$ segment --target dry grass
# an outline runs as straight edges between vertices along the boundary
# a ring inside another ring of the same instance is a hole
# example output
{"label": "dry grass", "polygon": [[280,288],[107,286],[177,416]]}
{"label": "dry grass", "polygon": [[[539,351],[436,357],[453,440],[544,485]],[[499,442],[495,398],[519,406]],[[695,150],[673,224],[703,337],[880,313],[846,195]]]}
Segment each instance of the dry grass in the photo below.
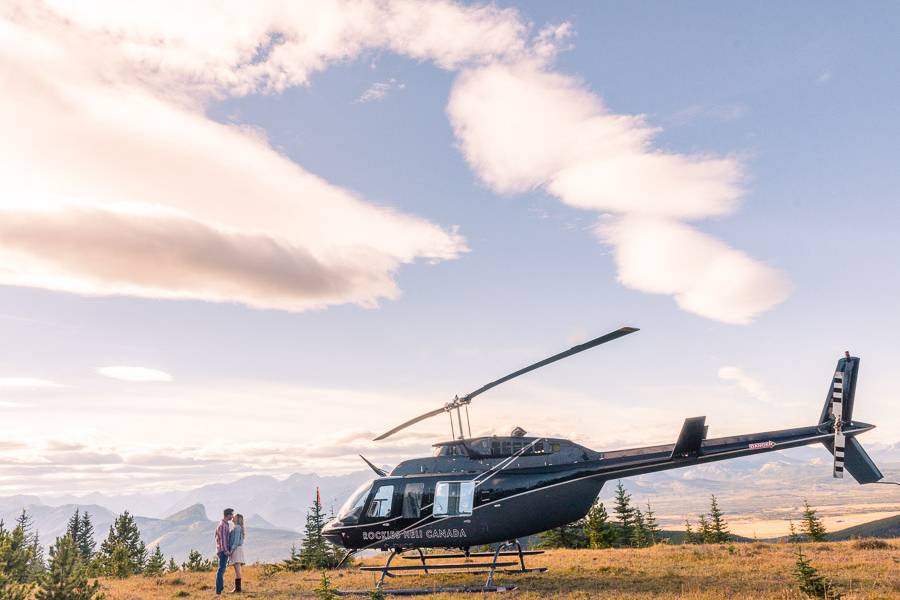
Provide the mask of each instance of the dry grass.
{"label": "dry grass", "polygon": [[[548,566],[549,572],[520,576],[498,575],[497,584],[518,584],[521,589],[500,597],[529,599],[562,598],[570,599],[603,598],[711,599],[715,598],[754,599],[766,598],[799,599],[792,573],[795,558],[792,547],[786,544],[753,543],[728,546],[663,546],[634,550],[559,550],[531,558],[528,566]],[[853,541],[804,545],[804,552],[818,569],[837,583],[847,599],[900,599],[900,548],[895,541],[884,548],[861,550],[854,548]],[[174,598],[213,598],[213,573],[179,573],[156,579],[137,577],[122,581],[102,580],[107,600],[168,600]],[[259,567],[249,567],[244,574],[245,596],[272,599],[311,598],[320,580],[320,573],[278,573],[266,578]],[[481,585],[484,575],[441,575],[431,578],[419,576],[389,579],[386,587],[400,587]],[[330,573],[333,584],[342,589],[367,589],[373,586],[374,575],[352,569]],[[428,598],[451,598],[448,594],[428,596]]]}

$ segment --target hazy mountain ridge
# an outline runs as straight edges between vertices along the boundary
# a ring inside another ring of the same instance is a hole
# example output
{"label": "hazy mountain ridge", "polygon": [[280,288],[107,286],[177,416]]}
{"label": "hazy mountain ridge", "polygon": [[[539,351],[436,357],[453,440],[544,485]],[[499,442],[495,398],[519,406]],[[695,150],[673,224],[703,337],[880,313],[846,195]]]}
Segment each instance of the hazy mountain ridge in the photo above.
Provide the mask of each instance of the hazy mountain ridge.
{"label": "hazy mountain ridge", "polygon": [[[179,563],[185,560],[190,550],[196,549],[208,557],[214,554],[214,532],[218,521],[209,519],[203,505],[197,504],[182,510],[163,519],[135,516],[135,521],[141,532],[142,539],[150,550],[158,544],[167,557],[173,556]],[[13,523],[24,508],[30,516],[43,544],[48,547],[59,536],[63,535],[68,521],[76,509],[90,513],[95,531],[95,537],[98,547],[107,534],[116,514],[101,506],[68,504],[60,506],[50,506],[39,504],[11,507],[5,502],[0,517],[7,523]],[[249,562],[280,560],[288,555],[292,544],[299,545],[300,535],[294,531],[275,528],[268,522],[251,517],[246,519],[247,537],[245,552]]]}
{"label": "hazy mountain ridge", "polygon": [[[11,524],[24,507],[32,516],[45,544],[49,545],[63,530],[75,507],[92,513],[98,543],[104,538],[116,514],[127,508],[134,515],[149,548],[158,543],[166,556],[173,555],[180,563],[193,548],[207,555],[213,554],[213,533],[221,508],[232,507],[247,516],[248,538],[246,551],[250,560],[275,560],[286,557],[292,544],[298,544],[307,512],[319,487],[326,512],[335,511],[360,483],[373,477],[372,472],[361,471],[339,476],[320,476],[313,474],[295,474],[282,480],[267,476],[251,476],[228,483],[211,484],[191,490],[138,495],[106,496],[94,493],[83,497],[20,495],[0,499],[0,518]],[[669,471],[622,480],[634,503],[643,508],[649,499],[662,524],[671,530],[708,509],[709,494],[716,494],[726,515],[781,520],[795,518],[803,497],[824,511],[866,512],[900,512],[900,500],[894,486],[873,485],[860,486],[851,479],[835,480],[831,478],[831,456],[822,448],[804,448]],[[898,480],[900,472],[900,449],[896,444],[872,453],[888,479]],[[616,482],[609,481],[600,495],[610,508]]]}

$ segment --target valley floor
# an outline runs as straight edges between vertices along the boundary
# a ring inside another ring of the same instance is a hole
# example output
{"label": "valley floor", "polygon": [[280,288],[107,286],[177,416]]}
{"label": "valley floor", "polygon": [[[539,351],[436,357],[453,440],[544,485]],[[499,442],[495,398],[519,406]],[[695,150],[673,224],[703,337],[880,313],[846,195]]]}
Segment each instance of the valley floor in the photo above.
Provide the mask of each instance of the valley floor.
{"label": "valley floor", "polygon": [[[786,544],[749,543],[717,546],[662,545],[645,549],[595,550],[556,550],[532,558],[528,566],[546,566],[551,569],[546,573],[521,576],[498,575],[497,584],[519,585],[519,591],[497,595],[498,600],[505,598],[595,598],[716,599],[805,598],[797,590],[793,574],[795,555],[793,546]],[[894,540],[888,549],[857,549],[852,542],[831,542],[802,545],[804,552],[819,571],[836,582],[845,599],[900,599],[900,545]],[[213,573],[176,573],[160,578],[135,577],[125,580],[102,580],[107,600],[158,600],[176,598],[213,598]],[[322,577],[318,572],[289,573],[281,572],[266,576],[260,566],[246,568],[244,579],[245,597],[273,599],[311,598]],[[452,586],[481,585],[484,575],[442,575],[434,578],[412,577],[388,579],[386,587],[421,587],[439,584]],[[374,581],[373,575],[352,569],[328,573],[334,585],[341,589],[370,589]],[[451,598],[445,594],[428,596],[422,598]],[[232,580],[230,571],[226,580],[229,588]],[[364,561],[377,565],[377,558]]]}

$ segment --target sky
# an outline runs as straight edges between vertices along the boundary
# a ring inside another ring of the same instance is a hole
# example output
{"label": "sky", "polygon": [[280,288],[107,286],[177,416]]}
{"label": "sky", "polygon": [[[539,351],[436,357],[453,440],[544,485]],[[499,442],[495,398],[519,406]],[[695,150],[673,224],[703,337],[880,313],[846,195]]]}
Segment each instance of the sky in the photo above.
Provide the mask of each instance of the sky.
{"label": "sky", "polygon": [[456,2],[355,1],[122,4],[11,0],[0,7],[0,494],[158,491],[233,479],[248,474],[339,473],[360,469],[359,452],[384,465],[421,454],[451,433],[446,418],[435,418],[379,444],[374,435],[531,362],[627,324],[642,331],[513,381],[479,397],[470,408],[473,434],[506,433],[517,424],[533,434],[565,436],[599,450],[672,442],[684,418],[706,414],[711,436],[810,425],[818,418],[834,364],[846,349],[863,358],[854,417],[879,426],[862,440],[875,448],[900,443],[899,375],[900,291],[900,190],[897,5],[793,2],[774,19],[765,6],[728,6],[713,2]]}

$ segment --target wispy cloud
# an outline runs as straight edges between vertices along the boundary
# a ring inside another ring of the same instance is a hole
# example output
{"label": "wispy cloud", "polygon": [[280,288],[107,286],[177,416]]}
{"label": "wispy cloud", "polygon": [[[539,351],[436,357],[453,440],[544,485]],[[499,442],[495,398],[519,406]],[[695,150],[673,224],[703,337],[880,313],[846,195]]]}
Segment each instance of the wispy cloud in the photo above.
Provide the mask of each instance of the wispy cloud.
{"label": "wispy cloud", "polygon": [[395,77],[383,82],[375,82],[364,91],[357,99],[357,103],[363,103],[382,100],[390,93],[395,90],[401,90],[405,88],[405,84],[396,80]]}
{"label": "wispy cloud", "polygon": [[127,366],[109,366],[97,368],[97,372],[106,377],[119,380],[133,382],[169,382],[174,379],[170,374],[160,370],[145,367]]}
{"label": "wispy cloud", "polygon": [[732,366],[723,366],[718,371],[718,377],[724,381],[730,382],[757,400],[768,403],[771,401],[770,395],[765,386],[760,380],[751,376],[738,367]]}
{"label": "wispy cloud", "polygon": [[4,378],[0,378],[0,388],[33,389],[38,389],[55,388],[62,387],[59,383],[46,379],[26,377],[8,377]]}

